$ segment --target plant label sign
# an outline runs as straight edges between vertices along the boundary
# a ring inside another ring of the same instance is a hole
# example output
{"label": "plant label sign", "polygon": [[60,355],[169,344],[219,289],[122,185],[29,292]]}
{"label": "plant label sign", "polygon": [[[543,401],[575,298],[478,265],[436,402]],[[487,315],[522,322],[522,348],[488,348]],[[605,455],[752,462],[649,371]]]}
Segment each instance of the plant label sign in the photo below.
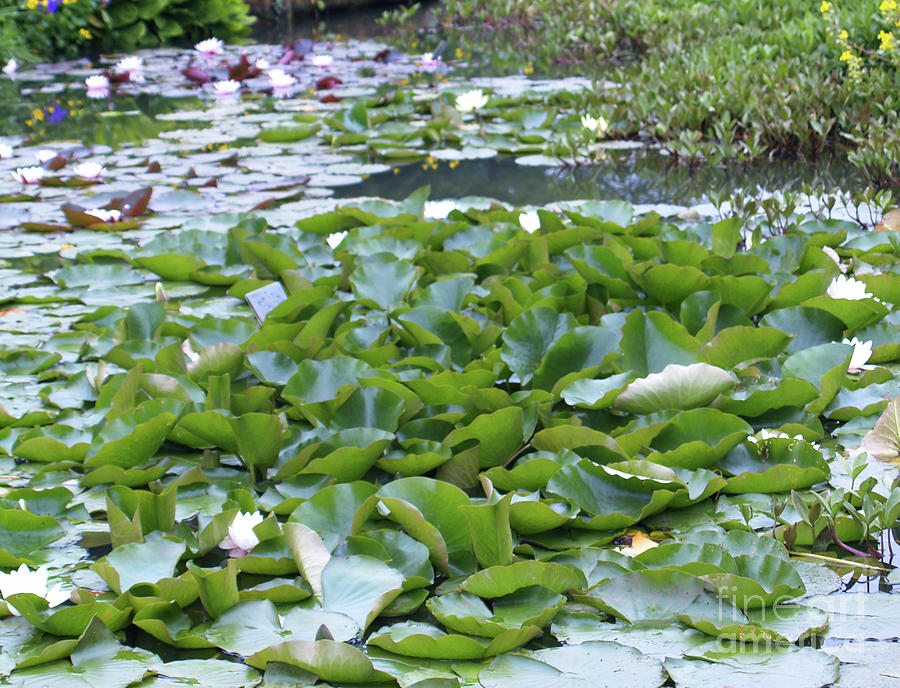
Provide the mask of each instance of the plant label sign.
{"label": "plant label sign", "polygon": [[261,324],[263,322],[267,314],[280,304],[287,300],[287,295],[280,282],[275,282],[247,293],[245,298]]}

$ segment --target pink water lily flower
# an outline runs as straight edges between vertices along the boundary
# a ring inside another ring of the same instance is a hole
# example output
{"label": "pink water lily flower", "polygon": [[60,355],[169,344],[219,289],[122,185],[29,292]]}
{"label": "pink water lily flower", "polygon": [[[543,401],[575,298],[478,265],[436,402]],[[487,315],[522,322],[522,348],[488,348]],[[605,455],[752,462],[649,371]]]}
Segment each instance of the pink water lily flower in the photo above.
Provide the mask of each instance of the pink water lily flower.
{"label": "pink water lily flower", "polygon": [[312,57],[312,65],[319,67],[323,67],[328,66],[332,64],[334,59],[331,55],[316,55]]}
{"label": "pink water lily flower", "polygon": [[441,65],[442,61],[441,57],[433,55],[431,52],[427,52],[418,56],[417,61],[417,66],[424,71],[429,72],[433,72]]}
{"label": "pink water lily flower", "polygon": [[[48,572],[46,566],[41,566],[32,572],[24,562],[18,569],[7,573],[0,572],[0,595],[5,599],[13,595],[23,593],[31,593],[43,598],[48,602],[49,607],[55,607],[69,599],[71,593],[62,590],[60,582],[52,588],[48,588]],[[18,616],[19,612],[10,605],[9,609],[12,614]]]}
{"label": "pink water lily flower", "polygon": [[245,513],[238,513],[228,528],[228,535],[219,543],[220,548],[229,550],[229,557],[241,557],[247,555],[260,541],[252,529],[263,521],[263,516],[258,510],[251,514]]}
{"label": "pink water lily flower", "polygon": [[214,37],[199,42],[194,46],[195,50],[199,52],[204,58],[211,59],[224,53],[224,44],[222,40]]}
{"label": "pink water lily flower", "polygon": [[10,158],[13,154],[13,149],[10,145],[6,144],[0,144],[0,159]]}
{"label": "pink water lily flower", "polygon": [[13,178],[17,181],[24,184],[37,184],[46,174],[44,168],[37,166],[30,166],[28,167],[18,168],[14,171],[12,173]]}

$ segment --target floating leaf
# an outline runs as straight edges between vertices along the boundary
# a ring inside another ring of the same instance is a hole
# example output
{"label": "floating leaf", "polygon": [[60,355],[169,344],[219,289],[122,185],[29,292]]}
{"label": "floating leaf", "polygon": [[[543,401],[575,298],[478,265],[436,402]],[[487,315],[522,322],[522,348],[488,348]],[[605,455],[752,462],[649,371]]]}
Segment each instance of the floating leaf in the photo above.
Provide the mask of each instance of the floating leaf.
{"label": "floating leaf", "polygon": [[666,366],[662,371],[631,382],[615,400],[615,407],[630,413],[652,413],[663,410],[674,409],[689,409],[706,405],[718,395],[733,387],[737,380],[733,374],[720,368],[704,363],[695,363],[687,366],[673,364]]}
{"label": "floating leaf", "polygon": [[632,648],[609,642],[596,642],[592,641],[578,645],[540,650],[532,653],[528,656],[512,655],[503,655],[479,673],[479,682],[485,688],[510,688],[517,686],[532,688],[573,688],[590,685],[599,688],[622,686],[623,682],[630,686],[652,688],[662,685],[668,679],[659,661],[649,658]]}

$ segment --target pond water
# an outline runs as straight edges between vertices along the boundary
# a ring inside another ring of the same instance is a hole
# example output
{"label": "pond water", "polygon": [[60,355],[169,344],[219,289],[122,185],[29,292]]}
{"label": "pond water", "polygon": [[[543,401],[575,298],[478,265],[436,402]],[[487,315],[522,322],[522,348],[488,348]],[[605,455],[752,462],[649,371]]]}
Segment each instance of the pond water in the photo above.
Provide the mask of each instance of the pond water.
{"label": "pond water", "polygon": [[[338,59],[327,69],[306,70],[308,94],[288,100],[275,100],[250,91],[241,98],[211,98],[208,87],[198,88],[181,78],[177,52],[160,50],[146,57],[155,82],[147,88],[127,83],[107,99],[84,99],[80,78],[97,70],[85,64],[51,65],[21,75],[18,81],[0,80],[0,121],[7,122],[5,132],[12,142],[29,135],[32,145],[6,164],[7,169],[30,164],[38,150],[59,141],[79,159],[89,155],[107,166],[108,182],[124,171],[134,180],[192,186],[215,179],[228,194],[229,184],[277,185],[275,181],[309,176],[306,198],[372,196],[399,200],[426,183],[434,199],[485,196],[520,205],[541,205],[559,200],[619,198],[640,206],[655,206],[664,214],[699,205],[711,213],[708,198],[727,198],[737,193],[764,196],[775,191],[856,188],[863,180],[839,155],[812,162],[779,160],[757,165],[683,166],[656,148],[624,142],[601,143],[588,164],[540,154],[554,137],[552,124],[544,121],[542,99],[567,89],[593,87],[588,80],[570,77],[543,79],[516,74],[505,77],[472,77],[478,65],[459,68],[471,84],[506,92],[510,98],[529,93],[517,121],[489,126],[486,139],[464,131],[445,142],[462,150],[425,148],[415,128],[424,125],[422,107],[414,113],[411,102],[432,99],[448,89],[448,79],[465,78],[454,71],[423,76],[412,59],[392,52],[385,64],[372,61],[384,46],[355,41],[345,46],[325,44],[320,50],[334,52]],[[389,121],[363,136],[359,122],[339,123],[339,131],[303,132],[298,123],[339,110],[338,104],[324,104],[311,95],[340,98],[377,94],[383,79],[402,79],[411,89],[402,107],[387,108],[378,117]],[[179,164],[139,175],[135,163],[156,156]],[[295,125],[297,133],[261,142],[255,138],[264,127],[281,128]],[[344,83],[323,91],[314,91],[316,81],[334,75]],[[248,48],[255,56],[274,57],[279,51],[274,45]],[[5,226],[24,217],[19,206],[9,206]],[[27,215],[31,221],[50,221],[48,217],[35,204]],[[579,114],[573,113],[561,120],[570,131]],[[248,82],[263,90],[266,84],[258,78]]]}
{"label": "pond water", "polygon": [[861,182],[859,174],[842,159],[830,159],[816,164],[793,161],[782,161],[750,166],[688,168],[677,164],[670,157],[655,150],[643,150],[609,151],[604,161],[589,165],[550,167],[520,165],[512,158],[494,158],[486,160],[462,161],[451,169],[447,164],[432,165],[412,163],[400,166],[398,172],[372,174],[356,186],[336,188],[335,197],[348,198],[358,195],[402,199],[423,184],[429,184],[433,197],[444,198],[484,195],[515,205],[542,205],[560,200],[617,198],[638,205],[667,206],[694,206],[708,202],[709,194],[728,197],[743,191],[764,195],[767,191],[800,191],[803,187],[840,188]]}

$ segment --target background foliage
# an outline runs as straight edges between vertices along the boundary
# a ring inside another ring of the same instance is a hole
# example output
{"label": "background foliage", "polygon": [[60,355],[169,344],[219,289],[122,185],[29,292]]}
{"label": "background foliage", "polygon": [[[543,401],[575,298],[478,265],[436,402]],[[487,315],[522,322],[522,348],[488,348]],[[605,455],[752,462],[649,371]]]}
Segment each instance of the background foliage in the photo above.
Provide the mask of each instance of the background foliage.
{"label": "background foliage", "polygon": [[[595,66],[597,75],[619,85],[619,89],[598,89],[584,100],[583,108],[605,110],[619,137],[659,138],[686,161],[753,158],[768,155],[815,157],[836,144],[856,146],[852,159],[875,181],[882,183],[898,178],[895,162],[900,152],[900,141],[892,125],[900,102],[895,87],[896,63],[886,58],[879,35],[887,27],[878,2],[835,3],[826,16],[815,2],[756,2],[729,0],[708,6],[686,1],[550,2],[542,0],[450,0],[444,25],[465,25],[470,28],[503,26],[503,32],[489,32],[490,50],[523,50],[534,54],[536,64],[573,61]],[[873,57],[863,79],[850,80],[838,30],[845,30],[861,53]]]}
{"label": "background foliage", "polygon": [[4,62],[12,56],[20,61],[72,57],[91,50],[121,51],[179,40],[194,41],[214,35],[226,39],[244,35],[254,21],[244,0],[153,0],[123,1],[72,0],[51,5],[49,10],[45,0],[41,3],[0,0],[0,57]]}

